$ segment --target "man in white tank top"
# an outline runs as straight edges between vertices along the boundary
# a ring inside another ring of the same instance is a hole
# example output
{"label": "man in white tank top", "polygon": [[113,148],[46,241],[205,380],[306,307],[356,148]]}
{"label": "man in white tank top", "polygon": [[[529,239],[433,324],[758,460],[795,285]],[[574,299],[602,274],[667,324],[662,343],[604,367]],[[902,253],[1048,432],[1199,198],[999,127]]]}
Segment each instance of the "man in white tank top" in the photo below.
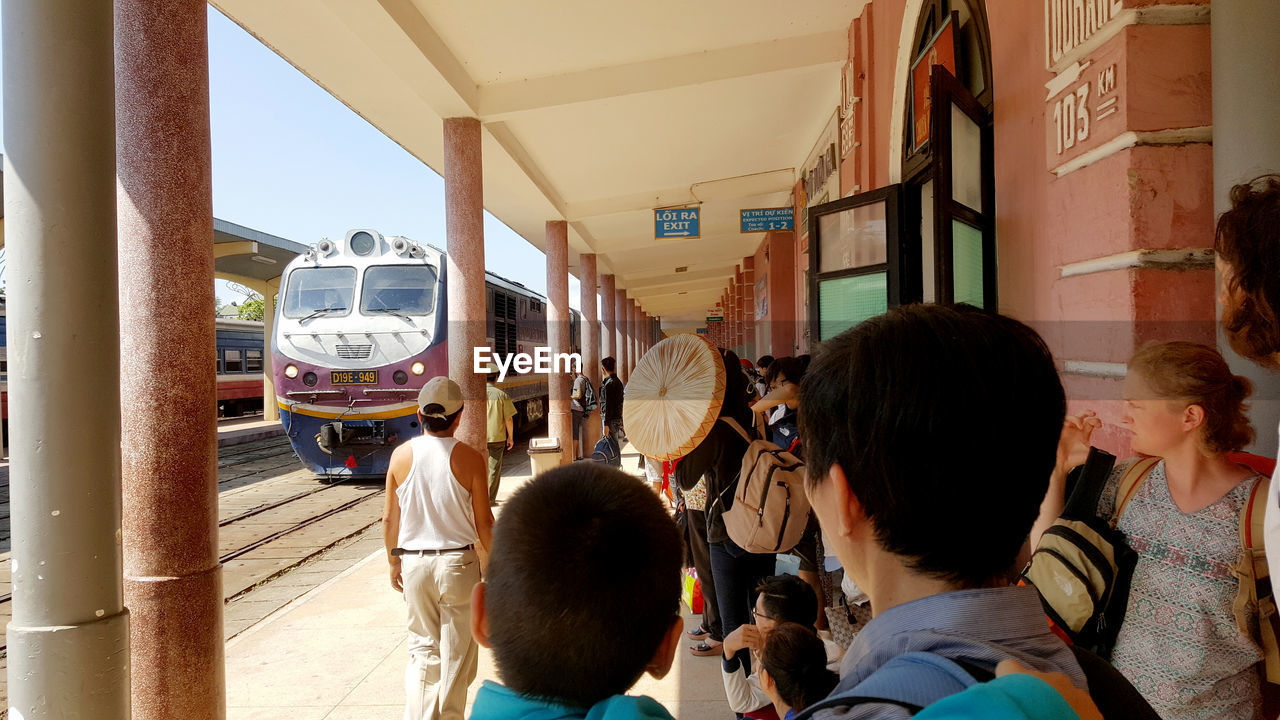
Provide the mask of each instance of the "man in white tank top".
{"label": "man in white tank top", "polygon": [[418,417],[424,433],[395,448],[387,474],[384,532],[392,587],[404,594],[407,610],[410,659],[405,674],[406,695],[405,720],[463,720],[468,688],[477,672],[478,650],[470,631],[471,593],[487,563],[493,522],[488,499],[486,459],[476,450],[454,439],[464,404],[459,386],[445,376],[430,379],[418,395]]}

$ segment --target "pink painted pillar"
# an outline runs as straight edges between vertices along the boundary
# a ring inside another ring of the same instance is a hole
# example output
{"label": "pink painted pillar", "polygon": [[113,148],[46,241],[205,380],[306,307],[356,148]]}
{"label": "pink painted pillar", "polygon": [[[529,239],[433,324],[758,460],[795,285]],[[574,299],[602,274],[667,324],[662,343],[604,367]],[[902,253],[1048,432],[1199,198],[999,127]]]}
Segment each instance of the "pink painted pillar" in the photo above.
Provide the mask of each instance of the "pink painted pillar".
{"label": "pink painted pillar", "polygon": [[[598,389],[601,379],[600,361],[602,357],[600,348],[601,338],[599,315],[597,308],[597,256],[593,254],[581,254],[579,261],[580,296],[582,332],[583,371],[594,388]],[[584,444],[582,451],[585,456],[589,456],[594,445],[601,435],[598,407],[597,410],[584,414],[583,423]]]}
{"label": "pink painted pillar", "polygon": [[[613,357],[617,359],[618,352],[617,333],[617,321],[615,301],[616,286],[615,275],[611,274],[600,275],[600,289],[599,294],[603,325],[601,337],[601,360],[605,357]],[[595,388],[599,388],[598,382]]]}
{"label": "pink painted pillar", "polygon": [[735,287],[736,291],[735,300],[735,325],[734,329],[735,333],[734,340],[736,351],[741,355],[744,338],[744,327],[745,323],[744,306],[744,273],[740,264],[737,268],[735,276]]}
{"label": "pink painted pillar", "polygon": [[216,383],[208,362],[215,347],[214,320],[211,163],[206,5],[202,0],[118,0],[115,4],[117,203],[121,370],[122,527],[124,599],[131,615],[132,717],[138,720],[219,720],[225,716],[222,576],[218,550]]}
{"label": "pink painted pillar", "polygon": [[[568,265],[567,222],[562,220],[546,221],[546,242],[547,304],[547,320],[548,340],[553,359],[559,354],[567,354],[570,350],[568,290]],[[568,368],[553,367],[548,379],[549,409],[548,427],[550,436],[558,439],[561,447],[561,462],[566,463],[574,459],[572,424],[570,400],[571,385],[573,376],[567,372]]]}
{"label": "pink painted pillar", "polygon": [[755,352],[755,315],[754,286],[755,276],[754,267],[755,259],[753,255],[743,259],[742,268],[743,283],[741,287],[742,301],[742,322],[741,357],[754,360]]}
{"label": "pink painted pillar", "polygon": [[638,362],[639,355],[638,346],[638,335],[639,331],[638,314],[638,306],[634,298],[628,298],[627,309],[629,325],[628,340],[628,354],[629,358],[628,369],[628,378]]}
{"label": "pink painted pillar", "polygon": [[617,289],[614,294],[616,323],[617,327],[616,337],[617,347],[617,373],[624,384],[629,377],[628,352],[627,338],[630,330],[628,319],[628,305],[625,290]]}
{"label": "pink painted pillar", "polygon": [[729,297],[725,315],[726,343],[726,348],[736,350],[738,330],[738,295],[737,270],[729,281]]}
{"label": "pink painted pillar", "polygon": [[486,346],[486,314],[483,230],[483,194],[480,121],[475,118],[459,117],[444,119],[444,172],[446,208],[447,262],[447,299],[449,330],[449,374],[461,387],[465,407],[456,436],[482,453],[487,453],[487,439],[485,433],[485,377],[474,372],[473,348]]}

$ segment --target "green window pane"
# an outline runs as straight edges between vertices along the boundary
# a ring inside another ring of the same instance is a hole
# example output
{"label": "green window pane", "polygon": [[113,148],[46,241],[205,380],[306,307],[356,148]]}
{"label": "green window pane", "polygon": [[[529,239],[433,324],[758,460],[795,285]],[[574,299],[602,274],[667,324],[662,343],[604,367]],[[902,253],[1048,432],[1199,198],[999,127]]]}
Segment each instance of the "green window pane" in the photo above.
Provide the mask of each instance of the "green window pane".
{"label": "green window pane", "polygon": [[885,313],[887,309],[887,272],[819,281],[819,340],[824,341],[871,317]]}
{"label": "green window pane", "polygon": [[983,240],[981,231],[954,219],[952,223],[953,241],[953,298],[955,303],[967,303],[977,307],[984,307],[983,260]]}

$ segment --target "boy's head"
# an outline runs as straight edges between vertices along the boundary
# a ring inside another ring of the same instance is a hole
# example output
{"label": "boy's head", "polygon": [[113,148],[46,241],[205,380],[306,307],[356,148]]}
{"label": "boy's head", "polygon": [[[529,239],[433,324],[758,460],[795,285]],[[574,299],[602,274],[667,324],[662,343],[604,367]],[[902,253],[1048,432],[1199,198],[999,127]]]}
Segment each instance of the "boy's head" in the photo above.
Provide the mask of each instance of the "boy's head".
{"label": "boy's head", "polygon": [[1065,413],[1065,395],[1048,348],[1034,330],[1012,319],[967,306],[907,305],[871,319],[824,343],[809,369],[799,400],[801,436],[806,439],[807,489],[824,530],[853,579],[876,600],[864,572],[869,552],[890,553],[909,571],[962,588],[981,587],[1006,576],[1027,537],[1046,492]]}
{"label": "boy's head", "polygon": [[669,670],[683,630],[679,607],[682,542],[677,527],[650,487],[619,471],[597,463],[579,463],[545,472],[516,492],[505,504],[493,534],[493,545],[486,581],[475,588],[472,630],[481,643],[492,648],[499,675],[506,685],[517,692],[584,708],[625,691],[646,671],[660,678]]}
{"label": "boy's head", "polygon": [[779,623],[790,622],[813,628],[817,618],[817,597],[812,587],[798,576],[786,574],[766,578],[756,589],[757,597],[754,612],[756,624],[760,630],[767,633]]}
{"label": "boy's head", "polygon": [[602,367],[606,372],[611,374],[615,372],[616,368],[616,362],[615,357],[609,356],[604,358],[601,362]]}

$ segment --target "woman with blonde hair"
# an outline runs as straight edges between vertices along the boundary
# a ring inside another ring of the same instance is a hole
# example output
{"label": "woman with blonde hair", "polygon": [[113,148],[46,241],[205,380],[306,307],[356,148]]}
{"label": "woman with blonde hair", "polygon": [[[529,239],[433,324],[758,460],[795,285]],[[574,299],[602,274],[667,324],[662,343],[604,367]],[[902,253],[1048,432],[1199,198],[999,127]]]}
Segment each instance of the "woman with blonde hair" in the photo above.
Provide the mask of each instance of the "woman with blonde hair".
{"label": "woman with blonde hair", "polygon": [[[1100,495],[1098,516],[1115,521],[1139,557],[1130,586],[1126,612],[1111,659],[1164,720],[1227,718],[1250,720],[1262,717],[1262,652],[1254,637],[1257,626],[1256,607],[1248,625],[1255,633],[1240,632],[1233,609],[1240,582],[1232,567],[1241,556],[1240,517],[1263,477],[1226,457],[1252,442],[1255,433],[1244,413],[1251,388],[1248,379],[1232,374],[1222,356],[1212,348],[1186,342],[1170,342],[1143,347],[1130,359],[1124,385],[1125,409],[1122,425],[1133,433],[1132,446],[1136,452],[1158,459],[1120,499],[1121,479],[1139,458],[1118,464]],[[1059,449],[1059,460],[1036,531],[1041,531],[1060,512],[1066,471],[1085,456],[1092,431],[1101,425],[1092,411],[1066,420]]]}

